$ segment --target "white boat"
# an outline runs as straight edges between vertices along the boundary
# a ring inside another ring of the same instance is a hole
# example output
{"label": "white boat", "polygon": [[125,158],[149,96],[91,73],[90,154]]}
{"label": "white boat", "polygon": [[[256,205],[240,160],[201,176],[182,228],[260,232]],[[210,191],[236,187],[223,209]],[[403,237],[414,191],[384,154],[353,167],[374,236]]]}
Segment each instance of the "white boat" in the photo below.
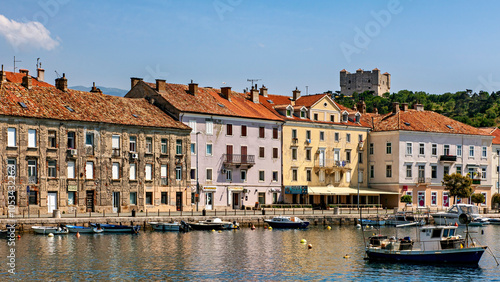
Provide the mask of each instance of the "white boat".
{"label": "white boat", "polygon": [[265,222],[269,224],[272,228],[280,228],[284,229],[288,228],[293,229],[304,229],[308,227],[309,223],[308,221],[305,221],[297,217],[280,216],[276,216],[270,220],[266,219]]}
{"label": "white boat", "polygon": [[479,213],[479,210],[477,206],[469,204],[456,204],[444,212],[432,213],[431,215],[434,219],[436,225],[454,225],[456,224],[461,225],[458,218],[462,214],[469,214],[472,218],[474,220],[481,217]]}
{"label": "white boat", "polygon": [[52,233],[54,235],[64,234],[68,234],[69,232],[69,230],[65,227],[58,227],[40,226],[32,226],[32,230],[37,234],[48,234]]}
{"label": "white boat", "polygon": [[416,226],[414,225],[422,226],[426,223],[423,217],[420,217],[410,212],[400,212],[393,214],[389,215],[385,222],[386,225],[397,226]]}
{"label": "white boat", "polygon": [[223,221],[219,218],[216,218],[212,219],[208,219],[204,221],[200,221],[197,223],[188,223],[191,229],[196,230],[224,230],[237,229],[239,228],[239,224],[235,222],[231,222]]}
{"label": "white boat", "polygon": [[67,229],[68,229],[70,233],[102,233],[104,230],[102,228],[94,227],[89,227],[70,225],[65,225]]}
{"label": "white boat", "polygon": [[149,223],[154,230],[161,231],[189,231],[189,225],[188,225],[183,221],[179,222],[175,221],[176,222],[149,222]]}

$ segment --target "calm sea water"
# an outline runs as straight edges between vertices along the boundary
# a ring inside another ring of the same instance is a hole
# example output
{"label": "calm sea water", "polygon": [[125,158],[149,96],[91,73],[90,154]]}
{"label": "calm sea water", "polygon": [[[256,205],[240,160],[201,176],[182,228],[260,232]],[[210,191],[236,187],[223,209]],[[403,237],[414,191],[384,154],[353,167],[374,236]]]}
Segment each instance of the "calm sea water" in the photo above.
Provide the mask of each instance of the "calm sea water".
{"label": "calm sea water", "polygon": [[[21,280],[27,281],[36,279],[57,281],[80,280],[115,280],[122,281],[145,280],[213,280],[232,281],[236,280],[259,281],[305,280],[322,281],[489,281],[500,281],[500,268],[489,253],[484,254],[478,267],[458,267],[373,263],[363,260],[363,233],[354,226],[333,226],[330,231],[322,227],[313,227],[308,230],[269,230],[261,228],[253,231],[246,228],[240,230],[219,232],[197,231],[186,233],[166,233],[150,231],[142,232],[138,235],[122,234],[83,234],[78,238],[73,234],[52,237],[30,234],[23,234],[16,244],[16,275],[7,274],[7,261],[8,247],[5,242],[1,242],[0,247],[1,258],[0,281]],[[479,229],[475,236],[480,243],[487,244],[493,252],[500,257],[500,226],[487,226]],[[415,228],[398,229],[399,235],[415,236]],[[381,229],[383,233],[395,233],[395,228],[386,227]],[[306,239],[307,244],[301,244],[301,239]],[[375,231],[369,231],[364,234],[369,235]],[[312,244],[312,249],[308,249],[307,245]],[[347,254],[350,258],[343,258]]]}

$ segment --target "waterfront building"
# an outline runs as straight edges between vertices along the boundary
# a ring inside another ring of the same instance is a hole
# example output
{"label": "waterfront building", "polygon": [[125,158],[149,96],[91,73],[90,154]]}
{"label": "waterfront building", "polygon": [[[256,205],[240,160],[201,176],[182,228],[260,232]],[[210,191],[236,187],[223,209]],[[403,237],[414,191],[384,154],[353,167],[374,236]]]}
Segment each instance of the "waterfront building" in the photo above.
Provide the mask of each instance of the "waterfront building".
{"label": "waterfront building", "polygon": [[[473,180],[473,186],[475,193],[483,193],[486,199],[490,199],[492,187],[491,168],[492,164],[491,149],[493,136],[483,132],[476,128],[462,123],[432,111],[425,111],[421,104],[414,104],[414,109],[409,109],[407,104],[403,102],[401,110],[398,102],[394,103],[392,112],[385,114],[369,114],[363,115],[367,122],[372,123],[372,130],[370,134],[368,148],[368,173],[370,186],[376,188],[399,193],[395,195],[384,195],[382,204],[387,207],[396,207],[403,208],[404,204],[399,201],[400,197],[405,194],[413,196],[413,201],[409,206],[416,208],[424,208],[428,207],[443,209],[454,203],[441,183],[445,174],[458,173],[470,176]],[[458,199],[458,201],[468,203],[470,199]],[[489,200],[481,206],[489,207]]]}
{"label": "waterfront building", "polygon": [[500,179],[499,169],[500,165],[500,129],[496,127],[479,128],[483,132],[491,135],[495,138],[492,140],[491,153],[491,160],[492,164],[489,173],[489,177],[491,177],[491,183],[494,184],[492,190],[492,194],[496,193],[500,193],[500,187],[499,183]]}
{"label": "waterfront building", "polygon": [[345,95],[350,96],[354,93],[362,93],[366,91],[371,91],[376,96],[381,96],[385,93],[390,93],[391,75],[386,72],[382,74],[379,69],[376,68],[371,71],[366,71],[359,69],[354,73],[349,72],[344,69],[340,71],[340,93]]}
{"label": "waterfront building", "polygon": [[[57,209],[64,213],[99,212],[161,211],[191,209],[191,201],[186,193],[187,181],[187,171],[190,166],[189,149],[189,127],[175,120],[144,99],[132,99],[106,95],[94,86],[90,92],[68,90],[66,76],[57,79],[54,86],[43,81],[43,70],[38,69],[38,78],[32,77],[27,72],[19,73],[4,72],[2,67],[0,74],[0,152],[1,162],[0,177],[2,181],[0,197],[0,211],[5,214],[9,206],[8,195],[15,197],[15,214],[45,214]],[[13,181],[16,191],[8,193]]]}
{"label": "waterfront building", "polygon": [[131,89],[124,97],[137,98],[142,97],[191,128],[191,161],[190,174],[192,201],[196,205],[196,209],[238,209],[260,205],[277,203],[281,201],[281,142],[282,118],[276,115],[259,102],[259,90],[253,89],[247,93],[239,93],[231,90],[231,86],[218,89],[208,87],[198,87],[198,84],[192,82],[188,85],[167,83],[157,78],[156,83],[147,83],[138,78],[131,78]]}
{"label": "waterfront building", "polygon": [[321,94],[301,96],[298,89],[294,90],[292,97],[280,95],[269,95],[261,89],[263,93],[260,97],[261,103],[278,114],[284,119],[282,148],[284,199],[285,203],[298,204],[310,204],[321,207],[333,204],[357,204],[357,189],[359,184],[361,193],[360,204],[379,204],[379,192],[368,188],[367,169],[366,140],[370,129],[369,124],[361,119],[365,108],[363,102],[361,112],[356,109],[348,109],[334,102],[328,94]]}

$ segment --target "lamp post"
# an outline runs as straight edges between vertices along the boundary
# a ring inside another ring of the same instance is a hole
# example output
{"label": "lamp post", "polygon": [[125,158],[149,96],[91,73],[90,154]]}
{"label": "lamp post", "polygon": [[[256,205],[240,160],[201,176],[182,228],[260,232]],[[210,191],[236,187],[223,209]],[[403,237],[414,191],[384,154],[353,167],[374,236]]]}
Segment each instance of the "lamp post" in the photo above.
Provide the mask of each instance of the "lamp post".
{"label": "lamp post", "polygon": [[360,187],[360,181],[362,181],[362,179],[360,176],[360,161],[362,161],[362,159],[359,159],[360,157],[362,158],[361,152],[362,154],[363,150],[363,140],[360,140],[358,146],[358,173],[357,190],[357,207],[359,211],[360,209],[360,197],[359,193]]}
{"label": "lamp post", "polygon": [[198,197],[195,197],[196,205],[196,210],[198,213],[199,209],[199,196],[200,198],[199,191],[199,170],[198,162],[199,156],[199,152],[198,147],[199,149],[198,140],[198,136],[201,132],[197,131],[199,132],[196,132],[196,196]]}

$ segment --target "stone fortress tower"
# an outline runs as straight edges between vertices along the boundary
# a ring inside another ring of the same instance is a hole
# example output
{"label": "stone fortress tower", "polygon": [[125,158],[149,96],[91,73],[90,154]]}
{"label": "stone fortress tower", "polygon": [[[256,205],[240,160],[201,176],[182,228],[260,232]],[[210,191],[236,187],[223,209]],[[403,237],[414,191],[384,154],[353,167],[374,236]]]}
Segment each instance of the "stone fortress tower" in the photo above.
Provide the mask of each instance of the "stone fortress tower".
{"label": "stone fortress tower", "polygon": [[340,85],[342,94],[350,96],[355,92],[359,93],[363,93],[365,91],[373,91],[374,95],[381,96],[385,93],[390,91],[390,74],[386,72],[382,74],[379,69],[376,68],[371,71],[363,71],[362,69],[358,69],[355,73],[350,73],[344,69],[340,71]]}

